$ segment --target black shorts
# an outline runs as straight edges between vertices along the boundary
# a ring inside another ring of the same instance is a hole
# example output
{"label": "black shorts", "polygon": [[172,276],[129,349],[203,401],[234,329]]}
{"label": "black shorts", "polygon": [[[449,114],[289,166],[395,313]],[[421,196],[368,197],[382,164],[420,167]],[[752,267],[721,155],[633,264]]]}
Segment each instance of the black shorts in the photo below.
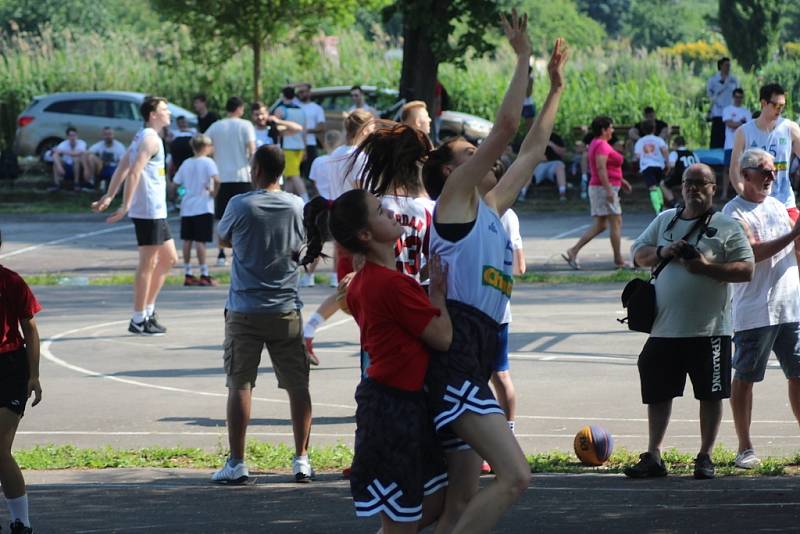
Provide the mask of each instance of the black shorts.
{"label": "black shorts", "polygon": [[208,243],[213,241],[213,229],[214,225],[213,214],[208,213],[199,215],[185,217],[181,217],[180,238],[185,241],[193,241],[197,242]]}
{"label": "black shorts", "polygon": [[134,224],[138,246],[151,246],[160,245],[172,239],[171,233],[168,225],[166,219],[145,219],[131,218]]}
{"label": "black shorts", "polygon": [[252,184],[249,182],[228,182],[224,183],[220,183],[219,189],[215,199],[215,218],[218,220],[222,219],[226,208],[231,198],[236,195],[249,192],[253,190]]}
{"label": "black shorts", "polygon": [[714,336],[712,337],[670,338],[649,337],[639,356],[638,367],[640,376],[642,399],[645,404],[664,402],[683,395],[687,373],[693,385],[695,399],[701,400],[720,400],[730,397],[731,381],[731,336]]}
{"label": "black shorts", "polygon": [[28,397],[27,392],[29,373],[29,367],[26,349],[23,348],[15,351],[0,354],[0,408],[6,408],[23,417]]}
{"label": "black shorts", "polygon": [[664,173],[662,168],[656,167],[648,167],[640,172],[640,174],[644,180],[647,187],[651,187],[658,186],[664,179]]}
{"label": "black shorts", "polygon": [[421,519],[423,498],[434,493],[447,485],[447,469],[445,459],[429,416],[424,393],[398,390],[364,378],[357,388],[355,398],[357,402],[355,448],[350,477],[350,485],[357,517],[367,517],[383,512],[396,522],[409,522]]}
{"label": "black shorts", "polygon": [[453,339],[449,350],[445,352],[432,351],[429,367],[426,376],[426,382],[433,419],[437,432],[443,433],[443,444],[452,446],[448,425],[467,411],[482,415],[497,413],[504,415],[488,384],[497,355],[499,340],[500,324],[476,308],[453,300],[447,300],[447,307],[453,327]]}
{"label": "black shorts", "polygon": [[314,145],[306,145],[306,156],[302,162],[300,166],[301,172],[301,176],[306,179],[310,179],[309,178],[310,169],[314,159],[318,157],[318,146]]}

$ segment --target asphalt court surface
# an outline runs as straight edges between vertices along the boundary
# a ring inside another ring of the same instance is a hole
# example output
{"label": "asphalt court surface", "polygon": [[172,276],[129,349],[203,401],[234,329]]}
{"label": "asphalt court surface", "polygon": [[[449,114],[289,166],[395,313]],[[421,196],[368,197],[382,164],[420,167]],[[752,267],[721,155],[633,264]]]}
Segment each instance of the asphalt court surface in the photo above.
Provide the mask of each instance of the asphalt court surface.
{"label": "asphalt court surface", "polygon": [[[222,366],[224,288],[165,288],[159,300],[159,315],[170,331],[165,337],[143,338],[127,334],[131,297],[130,287],[34,287],[45,309],[38,318],[43,340],[42,378],[45,391],[42,404],[28,410],[16,441],[17,448],[49,443],[132,448],[151,445],[170,446],[226,447],[224,376]],[[646,336],[626,331],[615,319],[620,316],[619,285],[517,285],[514,290],[510,345],[512,372],[518,395],[518,436],[524,451],[571,450],[574,434],[584,424],[601,424],[613,434],[616,446],[638,451],[646,446],[646,412],[640,401],[636,358]],[[206,484],[210,472],[110,471],[27,474],[39,532],[136,532],[162,529],[171,532],[235,532],[244,530],[271,532],[367,532],[376,530],[375,522],[354,521],[347,483],[330,474],[308,488],[286,483],[286,475],[264,474],[246,488],[219,488]],[[735,479],[700,484],[680,477],[642,484],[613,476],[593,477],[537,476],[521,502],[498,528],[497,532],[632,532],[785,531],[800,511],[796,479]],[[71,277],[134,270],[136,261],[133,229],[109,227],[91,217],[58,217],[41,221],[29,217],[2,217],[4,243],[0,263],[21,273],[62,272]],[[353,443],[354,390],[359,374],[357,326],[346,315],[337,312],[317,335],[316,345],[322,364],[311,371],[311,391],[314,410],[312,445]],[[752,434],[760,455],[789,455],[800,449],[800,436],[786,398],[785,378],[773,365],[756,391]],[[590,219],[586,215],[520,216],[529,270],[562,270],[558,254],[573,243]],[[292,443],[286,396],[278,389],[265,351],[248,436],[263,441]],[[699,445],[697,407],[688,384],[685,398],[676,401],[665,445],[693,453]],[[602,271],[612,262],[607,237],[597,238],[581,258],[586,270]],[[319,287],[301,290],[305,313],[311,313],[331,289]],[[626,217],[624,249],[650,220],[646,214]],[[727,405],[719,442],[732,449],[737,445]],[[753,487],[742,497],[733,491]]]}

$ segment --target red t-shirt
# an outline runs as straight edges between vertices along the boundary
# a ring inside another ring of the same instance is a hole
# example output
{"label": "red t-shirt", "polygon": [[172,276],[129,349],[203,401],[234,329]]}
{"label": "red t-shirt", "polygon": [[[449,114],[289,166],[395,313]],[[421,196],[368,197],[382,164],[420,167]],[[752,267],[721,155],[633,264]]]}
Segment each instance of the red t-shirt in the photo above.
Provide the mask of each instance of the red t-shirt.
{"label": "red t-shirt", "polygon": [[419,337],[433,318],[440,315],[440,311],[432,306],[422,287],[411,277],[368,261],[354,277],[348,288],[347,303],[361,331],[361,346],[369,354],[370,364],[366,372],[370,379],[387,386],[408,391],[418,391],[422,388],[429,360],[429,350]]}
{"label": "red t-shirt", "polygon": [[620,186],[623,178],[622,167],[625,158],[618,152],[606,141],[600,138],[596,138],[590,143],[587,156],[589,164],[591,177],[589,183],[590,186],[602,186],[597,170],[596,156],[601,155],[607,156],[607,161],[606,165],[609,183],[612,186]]}
{"label": "red t-shirt", "polygon": [[0,354],[16,351],[24,346],[24,342],[19,325],[21,320],[30,319],[42,309],[29,287],[17,273],[0,266]]}

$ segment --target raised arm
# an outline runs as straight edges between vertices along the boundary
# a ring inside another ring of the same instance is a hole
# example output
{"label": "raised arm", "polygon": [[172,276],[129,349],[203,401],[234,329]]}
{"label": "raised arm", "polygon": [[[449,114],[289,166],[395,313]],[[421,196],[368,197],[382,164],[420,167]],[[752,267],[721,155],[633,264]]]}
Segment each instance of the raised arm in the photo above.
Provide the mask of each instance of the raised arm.
{"label": "raised arm", "polygon": [[488,136],[469,159],[453,171],[446,181],[437,203],[437,215],[443,220],[454,222],[467,222],[474,219],[478,201],[476,187],[489,171],[504,151],[516,132],[528,81],[528,70],[531,47],[527,33],[527,15],[518,16],[514,9],[510,22],[505,16],[501,16],[501,24],[508,40],[517,55],[515,71],[496,116],[494,124]]}
{"label": "raised arm", "polygon": [[736,130],[734,145],[732,151],[731,159],[729,169],[729,179],[737,194],[741,194],[743,189],[743,180],[741,176],[741,172],[739,160],[744,150],[745,140],[744,132],[741,128]]}
{"label": "raised arm", "polygon": [[517,158],[495,187],[486,196],[486,202],[495,208],[497,212],[501,216],[515,201],[521,188],[529,181],[534,169],[545,157],[545,151],[551,135],[561,95],[564,88],[564,66],[568,56],[568,52],[563,39],[559,38],[556,42],[548,66],[548,72],[550,79],[550,90],[542,108],[532,127],[526,135],[521,146]]}

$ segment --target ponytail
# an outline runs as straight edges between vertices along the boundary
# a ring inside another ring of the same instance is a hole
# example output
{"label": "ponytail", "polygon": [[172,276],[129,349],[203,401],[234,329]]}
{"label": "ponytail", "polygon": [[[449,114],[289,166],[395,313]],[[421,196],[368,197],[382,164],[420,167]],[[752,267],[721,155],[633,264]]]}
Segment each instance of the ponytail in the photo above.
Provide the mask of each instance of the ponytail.
{"label": "ponytail", "polygon": [[303,212],[303,222],[306,234],[306,249],[304,257],[299,262],[301,266],[305,266],[314,262],[319,257],[327,258],[322,252],[322,248],[325,242],[331,239],[328,228],[329,208],[330,201],[318,196],[305,204]]}
{"label": "ponytail", "polygon": [[366,245],[358,239],[358,233],[368,227],[368,212],[366,200],[369,193],[362,189],[355,189],[344,193],[336,201],[329,201],[321,197],[317,197],[308,202],[304,208],[304,225],[307,235],[307,243],[305,256],[299,262],[302,267],[314,262],[318,257],[327,258],[322,252],[323,243],[332,236],[338,244],[352,253],[365,253],[369,250]]}

